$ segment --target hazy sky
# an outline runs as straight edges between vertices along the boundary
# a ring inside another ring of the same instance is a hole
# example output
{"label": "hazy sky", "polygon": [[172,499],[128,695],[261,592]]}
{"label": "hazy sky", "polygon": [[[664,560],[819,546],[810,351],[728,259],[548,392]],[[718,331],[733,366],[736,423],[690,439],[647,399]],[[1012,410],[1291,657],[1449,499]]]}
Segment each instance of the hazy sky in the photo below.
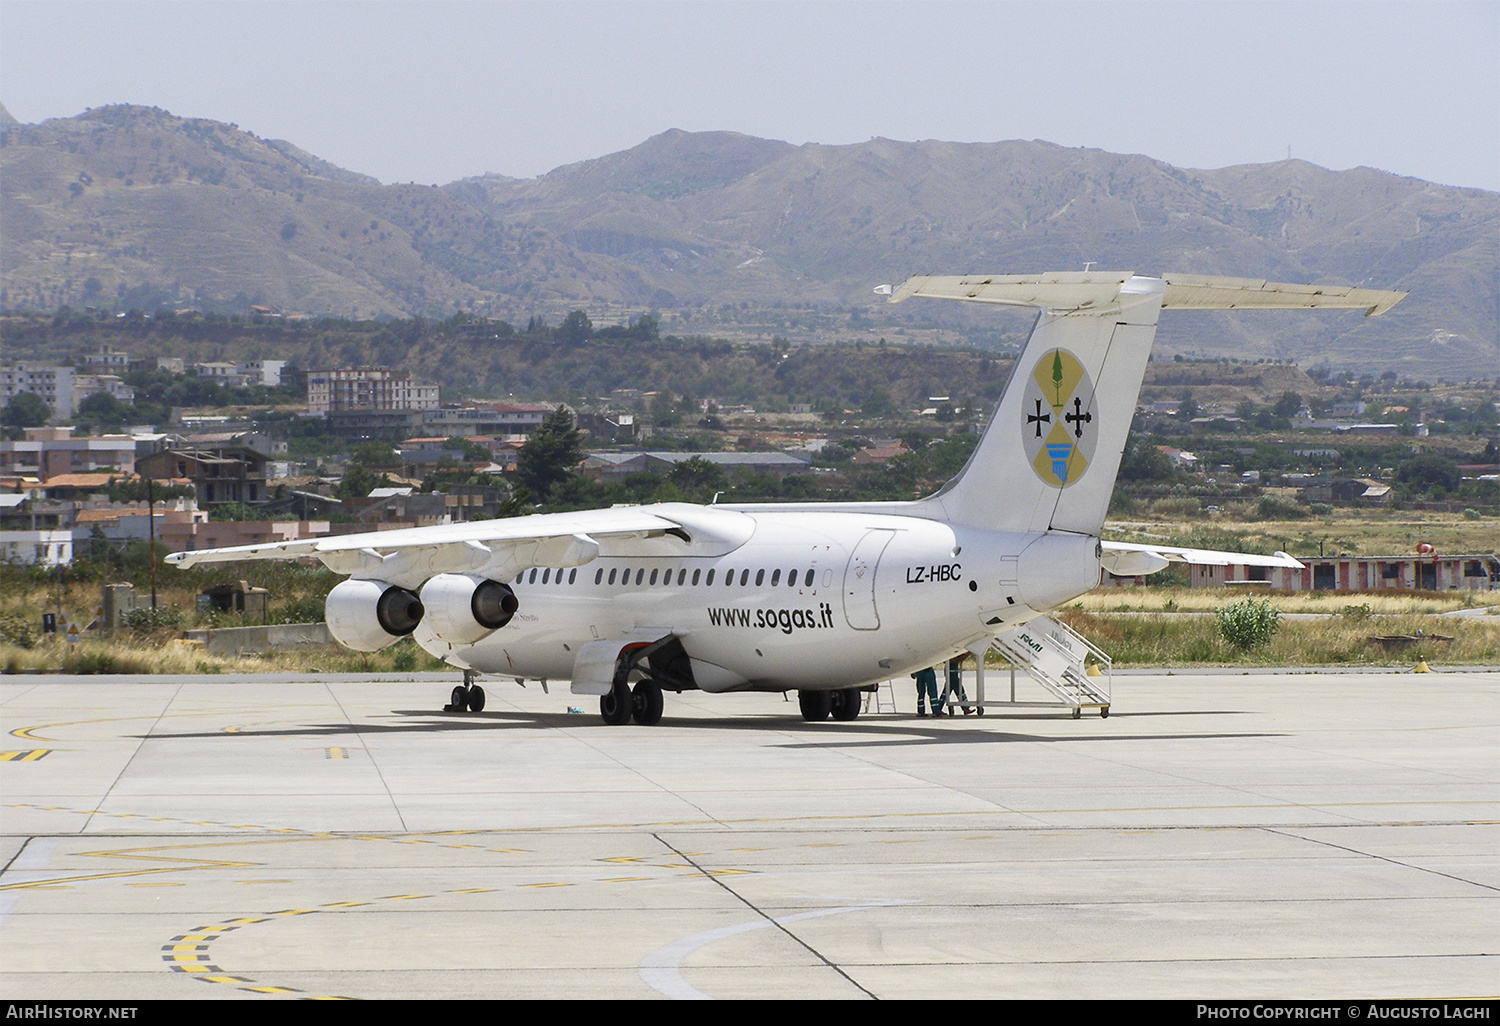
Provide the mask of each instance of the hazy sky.
{"label": "hazy sky", "polygon": [[1145,154],[1189,168],[1301,158],[1334,169],[1365,165],[1448,184],[1500,189],[1500,0],[1446,3],[1308,2],[1043,3],[565,2],[81,2],[0,0],[0,101],[23,123],[76,114],[87,107],[126,101],[234,123],[263,137],[284,138],[336,164],[389,181],[440,183],[488,171],[523,177],[632,146],[668,128],[734,131],[793,142],[852,143],[873,137],[983,141],[1021,138]]}

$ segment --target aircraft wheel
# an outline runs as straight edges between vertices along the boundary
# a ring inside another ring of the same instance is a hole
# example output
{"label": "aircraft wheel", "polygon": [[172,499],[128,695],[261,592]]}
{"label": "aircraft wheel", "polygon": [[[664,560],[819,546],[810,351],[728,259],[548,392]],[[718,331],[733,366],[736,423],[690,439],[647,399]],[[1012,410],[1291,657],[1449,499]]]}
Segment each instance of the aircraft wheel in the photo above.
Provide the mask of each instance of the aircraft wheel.
{"label": "aircraft wheel", "polygon": [[633,700],[628,684],[621,682],[614,685],[610,692],[600,697],[600,709],[602,718],[606,724],[619,725],[626,723],[630,720],[633,709]]}
{"label": "aircraft wheel", "polygon": [[663,714],[664,702],[661,687],[654,680],[646,679],[636,684],[631,692],[632,704],[632,716],[637,723],[643,725],[653,725],[659,723]]}
{"label": "aircraft wheel", "polygon": [[985,708],[982,706],[976,706],[976,715],[981,717],[985,715]]}
{"label": "aircraft wheel", "polygon": [[468,706],[468,689],[462,685],[455,686],[450,695],[450,704],[444,711],[458,712],[462,712],[466,710]]}
{"label": "aircraft wheel", "polygon": [[799,691],[799,706],[803,719],[810,722],[817,722],[828,718],[832,708],[832,692],[826,691],[804,691]]}
{"label": "aircraft wheel", "polygon": [[485,706],[485,693],[482,687],[474,685],[469,688],[467,702],[469,711],[475,713],[481,712]]}
{"label": "aircraft wheel", "polygon": [[831,693],[831,713],[834,720],[841,721],[852,721],[859,716],[861,709],[861,692],[855,688],[849,688],[836,691]]}

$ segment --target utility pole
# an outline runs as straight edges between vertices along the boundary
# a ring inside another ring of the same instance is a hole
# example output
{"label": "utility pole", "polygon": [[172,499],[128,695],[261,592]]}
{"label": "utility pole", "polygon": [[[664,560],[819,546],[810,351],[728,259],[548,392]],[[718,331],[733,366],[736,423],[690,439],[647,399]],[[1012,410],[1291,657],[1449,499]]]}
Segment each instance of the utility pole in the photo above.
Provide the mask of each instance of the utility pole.
{"label": "utility pole", "polygon": [[153,479],[148,475],[146,479],[148,498],[148,511],[149,553],[151,592],[151,607],[154,613],[157,608],[156,565],[156,545],[154,525],[154,494]]}

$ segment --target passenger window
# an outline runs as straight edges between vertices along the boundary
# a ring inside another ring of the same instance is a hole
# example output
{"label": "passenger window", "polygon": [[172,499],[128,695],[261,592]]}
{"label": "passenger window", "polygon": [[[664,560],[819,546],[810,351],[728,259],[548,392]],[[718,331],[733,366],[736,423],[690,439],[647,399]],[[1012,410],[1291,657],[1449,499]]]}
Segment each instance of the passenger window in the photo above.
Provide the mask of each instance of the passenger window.
{"label": "passenger window", "polygon": [[726,587],[733,586],[735,573],[732,569],[726,572],[725,581]]}
{"label": "passenger window", "polygon": [[677,584],[680,588],[684,584],[687,574],[686,568],[679,569]]}
{"label": "passenger window", "polygon": [[617,570],[614,568],[610,568],[608,579],[608,584],[612,586],[616,581]]}
{"label": "passenger window", "polygon": [[765,577],[765,573],[764,569],[757,570],[755,581],[755,585],[759,587],[763,585]]}
{"label": "passenger window", "polygon": [[637,570],[636,574],[635,583],[638,588],[641,585],[645,575],[645,570],[642,568]]}
{"label": "passenger window", "polygon": [[659,570],[655,568],[653,568],[650,573],[649,580],[649,584],[654,586],[657,582]]}
{"label": "passenger window", "polygon": [[693,572],[691,582],[692,586],[697,587],[699,584],[701,569],[695,569]]}
{"label": "passenger window", "polygon": [[814,580],[814,570],[810,568],[806,572],[804,584],[804,587],[811,587]]}
{"label": "passenger window", "polygon": [[739,583],[741,587],[745,587],[747,584],[749,576],[749,570],[747,568],[741,571],[740,579]]}
{"label": "passenger window", "polygon": [[795,569],[788,570],[788,576],[787,578],[789,587],[796,587],[798,574]]}
{"label": "passenger window", "polygon": [[550,582],[550,576],[551,572],[549,568],[543,570],[541,583],[545,585]]}
{"label": "passenger window", "polygon": [[577,569],[575,568],[569,571],[568,583],[571,587],[576,581],[577,573]]}
{"label": "passenger window", "polygon": [[530,572],[529,581],[528,583],[536,583],[538,572],[537,568],[532,568]]}
{"label": "passenger window", "polygon": [[780,568],[773,571],[771,582],[771,586],[774,587],[779,585],[781,574]]}
{"label": "passenger window", "polygon": [[596,571],[595,584],[598,585],[601,583],[603,576],[604,571],[602,567]]}
{"label": "passenger window", "polygon": [[710,586],[713,584],[715,573],[715,569],[710,568],[705,579],[705,586]]}

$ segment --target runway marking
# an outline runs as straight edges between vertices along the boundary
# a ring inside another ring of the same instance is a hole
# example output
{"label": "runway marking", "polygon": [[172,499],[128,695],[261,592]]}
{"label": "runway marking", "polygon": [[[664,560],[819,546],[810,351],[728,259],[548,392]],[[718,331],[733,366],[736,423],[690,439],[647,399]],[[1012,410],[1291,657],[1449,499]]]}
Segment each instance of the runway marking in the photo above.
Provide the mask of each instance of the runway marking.
{"label": "runway marking", "polygon": [[[148,853],[179,850],[185,848],[223,847],[224,841],[186,845],[166,845],[146,848],[81,852],[80,857],[120,858],[170,862],[174,865],[138,869],[93,873],[74,874],[42,880],[0,884],[0,891],[41,889],[62,884],[146,876],[195,870],[255,867],[256,863],[239,861],[176,857]],[[279,843],[270,841],[250,841],[251,844]]]}
{"label": "runway marking", "polygon": [[0,751],[0,761],[33,762],[40,760],[50,753],[52,749],[37,749],[35,750]]}
{"label": "runway marking", "polygon": [[693,934],[648,953],[640,962],[640,978],[649,986],[670,998],[681,1000],[713,1000],[710,996],[696,989],[681,976],[680,967],[683,961],[696,950],[721,940],[773,926],[783,928],[792,923],[846,913],[871,910],[906,903],[895,901],[879,901],[866,904],[843,906],[800,913],[774,918],[759,918],[746,922]]}

